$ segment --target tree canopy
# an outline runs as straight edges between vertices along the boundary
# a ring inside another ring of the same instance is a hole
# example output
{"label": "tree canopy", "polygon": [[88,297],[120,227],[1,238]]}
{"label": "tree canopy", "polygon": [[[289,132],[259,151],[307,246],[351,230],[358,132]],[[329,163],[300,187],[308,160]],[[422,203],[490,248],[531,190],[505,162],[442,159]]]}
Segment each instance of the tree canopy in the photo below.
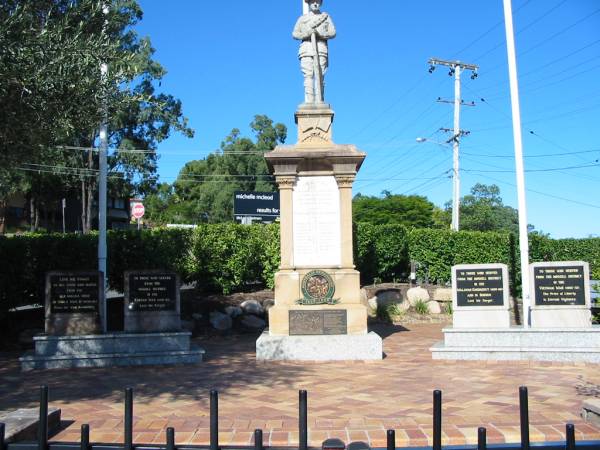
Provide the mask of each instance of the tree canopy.
{"label": "tree canopy", "polygon": [[432,214],[435,206],[425,197],[413,195],[409,196],[401,195],[394,195],[387,191],[383,191],[383,197],[365,196],[358,194],[353,198],[353,220],[358,223],[370,223],[375,225],[390,224],[398,224],[415,227],[425,228],[433,225]]}
{"label": "tree canopy", "polygon": [[[110,174],[109,185],[112,194],[122,197],[151,192],[156,186],[156,144],[177,130],[187,136],[194,134],[183,115],[181,102],[168,94],[158,93],[156,89],[166,71],[153,57],[154,51],[149,40],[138,35],[134,28],[142,17],[142,12],[136,0],[5,0],[0,6],[0,90],[0,203],[14,190],[26,191],[31,200],[57,201],[66,191],[79,197],[82,203],[82,224],[85,231],[90,228],[91,205],[97,182],[97,153],[92,150],[97,144],[104,108],[108,109],[110,147],[114,149],[109,158]],[[105,62],[109,72],[103,77],[99,67]],[[59,188],[50,191],[48,185]]]}
{"label": "tree canopy", "polygon": [[286,127],[281,123],[274,124],[271,119],[263,115],[257,115],[250,125],[255,134],[255,140],[240,135],[239,129],[235,129],[224,139],[219,149],[204,159],[191,161],[185,164],[173,185],[162,184],[157,193],[146,197],[147,218],[152,224],[176,223],[195,224],[201,222],[225,222],[233,220],[233,199],[235,191],[261,191],[270,192],[276,190],[276,186],[265,162],[264,154],[285,141],[287,134]]}

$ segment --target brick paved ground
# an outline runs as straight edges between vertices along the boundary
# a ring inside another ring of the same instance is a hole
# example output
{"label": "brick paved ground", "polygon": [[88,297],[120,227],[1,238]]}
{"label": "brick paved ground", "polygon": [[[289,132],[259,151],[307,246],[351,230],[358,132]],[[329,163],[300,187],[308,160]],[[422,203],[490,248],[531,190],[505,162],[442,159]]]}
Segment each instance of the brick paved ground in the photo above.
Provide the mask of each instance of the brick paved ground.
{"label": "brick paved ground", "polygon": [[566,421],[576,423],[577,439],[600,439],[600,430],[582,422],[579,413],[583,400],[591,396],[600,397],[600,369],[599,365],[513,362],[470,362],[432,361],[428,348],[442,337],[440,324],[409,325],[410,331],[399,327],[385,327],[378,330],[383,337],[386,357],[382,362],[356,363],[294,363],[258,362],[254,360],[254,336],[238,336],[197,342],[207,348],[207,362],[193,366],[64,370],[21,374],[15,357],[0,357],[0,410],[34,406],[38,395],[36,387],[44,383],[49,385],[51,405],[61,408],[65,427],[54,439],[78,441],[80,424],[89,422],[93,442],[116,442],[122,439],[123,386],[135,388],[134,439],[136,443],[163,443],[166,426],[175,426],[177,443],[208,444],[208,391],[213,388],[220,391],[220,444],[250,444],[254,428],[263,428],[265,443],[271,445],[297,445],[297,405],[299,388],[309,391],[309,444],[318,446],[325,437],[338,437],[344,440],[369,440],[373,446],[385,446],[385,429],[395,428],[398,446],[432,444],[432,389],[443,389],[443,444],[475,443],[477,426],[487,426],[489,443],[517,442],[519,438],[518,385],[528,385],[532,441],[554,441],[563,439]]}

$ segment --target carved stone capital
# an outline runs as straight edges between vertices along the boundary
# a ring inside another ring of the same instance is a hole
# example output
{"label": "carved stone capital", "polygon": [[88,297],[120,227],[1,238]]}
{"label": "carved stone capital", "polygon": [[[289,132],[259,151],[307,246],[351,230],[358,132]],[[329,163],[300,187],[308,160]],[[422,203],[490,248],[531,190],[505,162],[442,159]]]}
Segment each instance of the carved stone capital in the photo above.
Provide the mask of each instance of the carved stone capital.
{"label": "carved stone capital", "polygon": [[285,176],[276,176],[275,180],[278,185],[280,190],[287,189],[293,189],[294,186],[296,181],[296,176],[291,176],[287,175]]}
{"label": "carved stone capital", "polygon": [[355,180],[356,176],[354,175],[350,175],[344,174],[346,175],[335,175],[335,178],[337,182],[339,188],[352,188],[353,183]]}

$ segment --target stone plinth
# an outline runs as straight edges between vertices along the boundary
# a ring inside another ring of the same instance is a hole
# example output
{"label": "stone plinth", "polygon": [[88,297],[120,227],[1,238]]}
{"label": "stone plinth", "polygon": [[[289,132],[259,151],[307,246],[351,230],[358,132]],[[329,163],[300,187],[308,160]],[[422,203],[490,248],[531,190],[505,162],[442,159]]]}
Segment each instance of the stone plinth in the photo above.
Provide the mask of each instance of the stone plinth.
{"label": "stone plinth", "polygon": [[256,359],[261,360],[284,360],[307,361],[333,361],[356,360],[382,360],[382,340],[380,336],[372,332],[362,335],[333,335],[311,336],[278,336],[272,335],[266,330],[258,339],[256,345]]}
{"label": "stone plinth", "polygon": [[443,330],[445,340],[436,344],[431,350],[433,359],[470,360],[525,360],[600,363],[600,326],[594,326],[586,329],[576,328],[531,328],[527,329],[517,328],[461,329],[447,328]]}
{"label": "stone plinth", "polygon": [[103,298],[104,284],[102,273],[97,271],[53,271],[46,274],[45,285],[45,332],[50,335],[71,335],[101,333],[100,316],[100,303]]}
{"label": "stone plinth", "polygon": [[508,273],[508,267],[503,264],[479,264],[477,265],[457,265],[452,267],[453,328],[510,328]]}
{"label": "stone plinth", "polygon": [[[281,262],[275,277],[275,304],[269,311],[269,332],[257,340],[257,359],[335,360],[344,359],[374,359],[382,359],[381,339],[373,346],[375,338],[367,332],[367,309],[360,299],[360,276],[353,263],[352,196],[352,184],[366,155],[354,146],[335,144],[332,139],[333,110],[326,104],[302,104],[295,115],[298,126],[298,144],[289,146],[279,146],[265,155],[270,170],[274,174],[280,190],[280,228]],[[357,351],[353,352],[346,347],[352,347],[356,339]],[[282,356],[272,348],[282,349]],[[335,344],[333,352],[330,342]]]}
{"label": "stone plinth", "polygon": [[191,332],[178,332],[176,333],[141,333],[137,334],[123,333],[113,333],[102,335],[62,336],[40,336],[34,337],[35,351],[20,358],[22,370],[86,367],[101,367],[196,363],[202,361],[204,350],[190,345]]}
{"label": "stone plinth", "polygon": [[533,300],[531,308],[531,327],[536,328],[566,328],[573,327],[588,328],[592,326],[589,264],[582,261],[541,262],[530,264],[531,291],[533,295]]}
{"label": "stone plinth", "polygon": [[181,330],[180,307],[180,281],[178,276],[174,273],[157,270],[151,271],[130,271],[125,273],[124,328],[126,332],[150,332],[177,331]]}

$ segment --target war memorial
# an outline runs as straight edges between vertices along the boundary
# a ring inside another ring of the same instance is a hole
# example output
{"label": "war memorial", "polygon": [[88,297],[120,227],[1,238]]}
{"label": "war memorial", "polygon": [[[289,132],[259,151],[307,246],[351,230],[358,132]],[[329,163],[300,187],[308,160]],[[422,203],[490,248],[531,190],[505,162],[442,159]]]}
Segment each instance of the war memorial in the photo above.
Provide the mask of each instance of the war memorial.
{"label": "war memorial", "polygon": [[[329,66],[328,41],[337,35],[333,19],[321,10],[322,0],[305,0],[310,8],[296,22],[292,36],[301,43],[298,54],[304,81],[304,101],[296,107],[297,142],[292,145],[280,145],[264,155],[280,194],[280,264],[275,275],[274,304],[268,311],[268,327],[250,347],[248,337],[220,335],[218,339],[207,339],[209,362],[203,362],[205,350],[193,344],[190,332],[182,330],[181,281],[178,274],[167,270],[128,270],[124,273],[123,332],[107,331],[104,273],[97,271],[52,271],[45,274],[45,334],[33,338],[36,349],[0,370],[0,387],[15,384],[0,396],[12,405],[17,395],[26,396],[34,383],[51,381],[59,406],[77,417],[60,425],[60,410],[51,409],[56,436],[48,441],[48,387],[41,387],[36,441],[15,443],[4,439],[4,426],[0,426],[0,450],[151,449],[289,448],[335,450],[368,450],[376,448],[472,448],[530,449],[530,437],[542,449],[598,449],[600,411],[596,364],[600,362],[600,327],[592,325],[589,264],[584,261],[543,261],[522,268],[530,275],[532,305],[522,305],[518,324],[511,311],[520,309],[510,294],[510,271],[505,263],[457,264],[451,268],[452,324],[444,328],[441,343],[439,324],[421,323],[405,328],[390,325],[385,336],[369,329],[368,306],[361,296],[360,276],[353,258],[352,185],[367,155],[351,144],[336,144],[333,131],[334,111],[325,96],[325,75]],[[133,389],[125,389],[123,412],[119,406],[121,388],[133,385],[142,392],[134,413]],[[44,372],[48,369],[100,368],[96,373],[91,370]],[[25,382],[13,383],[20,370],[27,372]],[[532,389],[530,407],[527,387],[516,388],[524,379]],[[153,366],[110,371],[113,366]],[[442,413],[442,389],[449,394]]]}

